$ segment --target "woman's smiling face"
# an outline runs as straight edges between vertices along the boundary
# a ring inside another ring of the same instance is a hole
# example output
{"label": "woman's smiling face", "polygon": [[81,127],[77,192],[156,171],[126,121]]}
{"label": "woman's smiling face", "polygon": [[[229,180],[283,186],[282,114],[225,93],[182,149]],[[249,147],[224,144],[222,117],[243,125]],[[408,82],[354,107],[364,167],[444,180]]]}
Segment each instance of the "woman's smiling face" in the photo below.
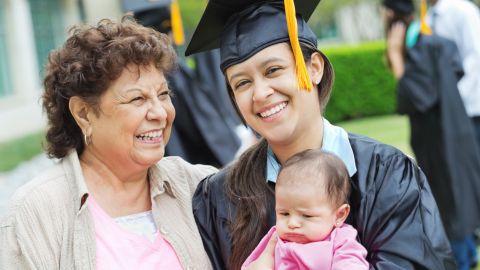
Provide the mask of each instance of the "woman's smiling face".
{"label": "woman's smiling face", "polygon": [[[227,80],[233,92],[237,106],[247,124],[264,137],[271,143],[290,143],[301,137],[302,133],[308,129],[312,120],[322,116],[315,84],[312,92],[298,91],[294,57],[289,45],[284,42],[267,47],[243,62],[227,68],[226,72]],[[307,64],[311,76],[312,66]]]}
{"label": "woman's smiling face", "polygon": [[120,159],[121,164],[133,164],[148,167],[159,161],[164,155],[166,145],[170,136],[172,125],[175,115],[175,111],[170,98],[170,92],[164,74],[153,66],[144,66],[128,65],[121,74],[119,78],[115,80],[101,97],[98,112],[92,117],[91,126],[92,133],[90,149],[104,158]]}

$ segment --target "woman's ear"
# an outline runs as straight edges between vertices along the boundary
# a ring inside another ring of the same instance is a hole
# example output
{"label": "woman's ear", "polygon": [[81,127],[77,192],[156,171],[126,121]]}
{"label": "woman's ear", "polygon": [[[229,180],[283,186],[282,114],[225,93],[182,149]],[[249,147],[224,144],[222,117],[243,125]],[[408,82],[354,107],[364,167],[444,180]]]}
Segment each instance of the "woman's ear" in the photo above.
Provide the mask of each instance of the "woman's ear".
{"label": "woman's ear", "polygon": [[342,204],[336,211],[336,216],[335,225],[336,227],[340,227],[344,222],[348,216],[350,211],[350,205],[348,204]]}
{"label": "woman's ear", "polygon": [[90,135],[91,127],[90,119],[89,119],[91,108],[88,103],[85,102],[81,97],[77,96],[74,96],[69,99],[69,108],[70,112],[75,120],[77,124],[85,135],[89,136]]}
{"label": "woman's ear", "polygon": [[308,64],[308,69],[309,69],[312,82],[313,83],[315,87],[319,84],[323,76],[324,66],[324,60],[322,56],[319,52],[314,52],[311,56],[309,66]]}

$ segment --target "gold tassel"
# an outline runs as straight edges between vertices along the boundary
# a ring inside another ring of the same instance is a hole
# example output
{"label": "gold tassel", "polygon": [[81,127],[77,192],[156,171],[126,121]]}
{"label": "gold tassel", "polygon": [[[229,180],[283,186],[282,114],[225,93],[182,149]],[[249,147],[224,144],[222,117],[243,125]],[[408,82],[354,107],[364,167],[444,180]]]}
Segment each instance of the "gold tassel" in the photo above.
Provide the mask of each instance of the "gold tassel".
{"label": "gold tassel", "polygon": [[306,66],[303,55],[298,38],[298,33],[296,15],[294,0],[284,0],[285,11],[288,31],[289,35],[290,42],[294,56],[296,64],[296,69],[298,88],[309,92],[312,91],[312,85]]}
{"label": "gold tassel", "polygon": [[421,26],[420,27],[420,33],[424,35],[431,35],[432,33],[432,31],[430,27],[427,23],[426,21],[427,11],[427,4],[426,0],[421,0],[420,15]]}
{"label": "gold tassel", "polygon": [[171,21],[173,37],[174,42],[177,46],[183,44],[185,40],[182,21],[180,11],[179,5],[177,1],[178,0],[173,0],[172,4],[171,5]]}

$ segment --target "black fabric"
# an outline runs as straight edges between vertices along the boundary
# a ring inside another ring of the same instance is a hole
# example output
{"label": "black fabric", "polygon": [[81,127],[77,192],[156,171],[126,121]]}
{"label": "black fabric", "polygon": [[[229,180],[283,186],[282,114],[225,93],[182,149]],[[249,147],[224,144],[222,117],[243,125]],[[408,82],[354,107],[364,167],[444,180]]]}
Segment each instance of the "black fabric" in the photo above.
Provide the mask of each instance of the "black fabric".
{"label": "black fabric", "polygon": [[[351,213],[347,221],[358,230],[359,241],[365,246],[368,252],[367,259],[371,265],[369,269],[388,270],[428,269],[433,270],[456,269],[449,244],[444,231],[436,204],[424,175],[414,162],[395,148],[358,135],[348,134],[353,151],[358,172],[352,178]],[[231,250],[229,223],[235,215],[235,206],[226,196],[224,188],[225,177],[229,169],[228,167],[218,173],[203,180],[196,190],[193,201],[194,216],[201,234],[205,248],[213,264],[215,269],[227,269],[225,264],[228,260]],[[270,225],[273,226],[275,221],[275,212],[273,206],[269,209],[270,217]]]}
{"label": "black fabric", "polygon": [[383,0],[383,5],[393,10],[394,12],[398,14],[405,15],[413,13],[414,9],[414,5],[412,0]]}
{"label": "black fabric", "polygon": [[417,160],[427,177],[438,205],[447,234],[451,240],[461,239],[470,234],[480,225],[480,153],[475,136],[474,128],[466,112],[456,84],[463,74],[459,53],[454,43],[448,40],[435,36],[420,36],[416,45],[407,51],[407,57],[405,72],[398,85],[398,112],[408,114],[411,126],[411,144]]}
{"label": "black fabric", "polygon": [[[170,140],[166,147],[166,156],[180,156],[191,163],[209,164],[218,167],[223,166],[232,161],[240,145],[240,141],[235,132],[235,128],[240,122],[235,115],[230,113],[228,107],[232,104],[227,100],[219,101],[220,91],[226,92],[225,86],[220,90],[213,82],[218,79],[213,71],[201,78],[197,77],[194,72],[183,63],[179,63],[179,68],[166,78],[173,93],[172,102],[176,111],[176,117],[174,121]],[[218,68],[218,52],[209,52],[197,60],[197,68],[205,68],[204,62],[213,62]]]}
{"label": "black fabric", "polygon": [[156,30],[162,33],[168,33],[172,30],[171,19],[171,13],[169,5],[159,8],[143,10],[138,12],[134,12],[134,17],[143,25],[151,27]]}
{"label": "black fabric", "polygon": [[474,126],[475,127],[477,142],[477,144],[480,148],[480,116],[476,116],[471,118]]}
{"label": "black fabric", "polygon": [[[243,61],[262,49],[271,45],[282,42],[289,41],[283,1],[210,0],[187,48],[186,55],[202,51],[220,47],[221,51],[221,69],[224,70],[229,66]],[[317,43],[317,39],[315,35],[308,26],[306,22],[313,12],[320,0],[303,0],[301,1],[295,1],[297,15],[298,35],[299,40],[316,48]]]}

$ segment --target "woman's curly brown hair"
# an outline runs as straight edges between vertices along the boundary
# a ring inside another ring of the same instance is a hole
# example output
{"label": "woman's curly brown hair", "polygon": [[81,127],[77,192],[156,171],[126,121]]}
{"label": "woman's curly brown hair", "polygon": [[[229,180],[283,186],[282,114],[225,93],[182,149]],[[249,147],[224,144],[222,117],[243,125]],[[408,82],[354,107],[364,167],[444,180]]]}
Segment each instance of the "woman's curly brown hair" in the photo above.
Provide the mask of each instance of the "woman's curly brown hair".
{"label": "woman's curly brown hair", "polygon": [[95,108],[101,96],[108,88],[112,82],[118,78],[126,66],[130,64],[145,66],[152,64],[158,69],[165,73],[169,72],[176,62],[176,55],[168,36],[146,27],[142,26],[129,17],[124,17],[121,22],[115,22],[108,19],[102,19],[96,26],[86,25],[74,26],[70,31],[70,35],[63,46],[49,55],[44,82],[43,108],[48,118],[48,127],[45,149],[50,157],[62,158],[74,147],[80,155],[84,149],[82,132],[69,110],[69,99],[74,96],[80,97]]}

